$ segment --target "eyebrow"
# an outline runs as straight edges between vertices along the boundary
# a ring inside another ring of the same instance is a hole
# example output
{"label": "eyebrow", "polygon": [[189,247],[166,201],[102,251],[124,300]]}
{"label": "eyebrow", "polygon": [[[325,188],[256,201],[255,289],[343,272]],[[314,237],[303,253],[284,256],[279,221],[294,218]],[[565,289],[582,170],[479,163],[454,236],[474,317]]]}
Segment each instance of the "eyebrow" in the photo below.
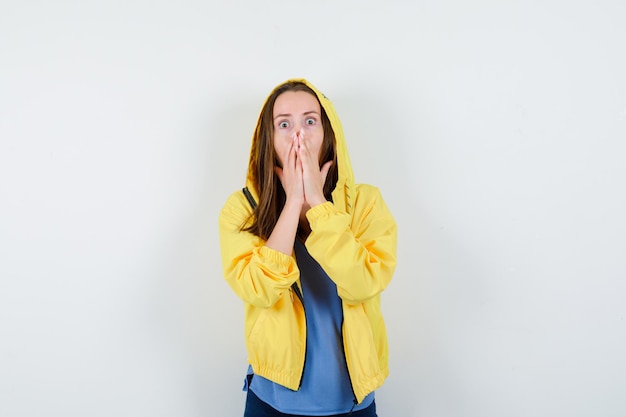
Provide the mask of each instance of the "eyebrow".
{"label": "eyebrow", "polygon": [[[279,114],[274,117],[274,120],[278,119],[276,118],[292,116],[291,114]],[[308,112],[304,112],[303,115],[315,114],[319,116],[319,113],[316,111],[306,111]]]}

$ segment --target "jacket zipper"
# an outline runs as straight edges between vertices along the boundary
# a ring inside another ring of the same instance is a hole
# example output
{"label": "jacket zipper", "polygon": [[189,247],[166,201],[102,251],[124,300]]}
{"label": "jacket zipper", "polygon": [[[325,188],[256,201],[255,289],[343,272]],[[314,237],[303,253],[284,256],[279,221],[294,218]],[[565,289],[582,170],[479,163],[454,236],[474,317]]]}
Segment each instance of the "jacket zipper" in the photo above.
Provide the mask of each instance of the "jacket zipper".
{"label": "jacket zipper", "polygon": [[353,403],[352,408],[349,415],[351,415],[354,409],[359,403],[356,398],[356,394],[354,391],[354,385],[352,382],[352,377],[350,374],[350,369],[348,366],[348,359],[346,355],[346,347],[347,346],[343,345],[343,356],[346,361],[346,369],[348,372],[348,378],[350,381],[350,387],[352,390]]}
{"label": "jacket zipper", "polygon": [[[355,406],[358,405],[358,402],[356,394],[354,390],[354,388],[351,376],[350,370],[348,365],[347,358],[345,352],[345,344],[342,343],[344,352],[344,357],[346,360],[346,369],[348,373],[351,388],[353,396],[353,405],[348,415],[352,415]],[[342,322],[342,330],[343,328],[343,320]],[[342,340],[343,338],[343,333],[342,335]]]}
{"label": "jacket zipper", "polygon": [[297,297],[300,301],[304,310],[304,303],[302,294],[296,282],[294,282],[291,287],[292,291],[295,293]]}
{"label": "jacket zipper", "polygon": [[[291,290],[292,294],[295,293],[302,306],[303,310],[305,314],[305,324],[306,322],[306,313],[304,305],[303,295],[299,287],[295,281],[291,286]],[[306,340],[306,334],[305,337],[305,345],[304,360],[303,367],[299,383],[298,385],[298,389],[302,388],[301,387],[304,376],[304,372],[306,365],[306,351],[308,347],[308,344]]]}

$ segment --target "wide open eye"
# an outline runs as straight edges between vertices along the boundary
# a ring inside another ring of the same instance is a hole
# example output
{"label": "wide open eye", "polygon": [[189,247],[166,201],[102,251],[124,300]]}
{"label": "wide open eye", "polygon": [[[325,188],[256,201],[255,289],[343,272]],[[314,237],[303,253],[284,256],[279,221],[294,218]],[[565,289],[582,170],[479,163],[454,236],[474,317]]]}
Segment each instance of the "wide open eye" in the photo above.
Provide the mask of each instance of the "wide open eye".
{"label": "wide open eye", "polygon": [[314,125],[316,123],[316,119],[314,118],[307,118],[305,121],[306,124],[309,125]]}
{"label": "wide open eye", "polygon": [[280,128],[284,129],[289,127],[289,122],[287,121],[281,121],[279,124],[279,128]]}

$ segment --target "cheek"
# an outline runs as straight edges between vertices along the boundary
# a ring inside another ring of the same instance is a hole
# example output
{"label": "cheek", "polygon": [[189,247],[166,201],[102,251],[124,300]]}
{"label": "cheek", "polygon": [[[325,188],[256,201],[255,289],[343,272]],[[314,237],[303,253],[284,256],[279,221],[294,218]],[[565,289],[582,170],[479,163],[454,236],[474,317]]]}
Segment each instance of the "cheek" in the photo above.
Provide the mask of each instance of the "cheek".
{"label": "cheek", "polygon": [[318,159],[321,157],[321,152],[323,141],[323,132],[320,132],[312,141],[311,145],[313,153],[317,155]]}
{"label": "cheek", "polygon": [[274,149],[278,158],[282,166],[284,156],[285,156],[288,150],[290,142],[290,138],[286,137],[284,135],[276,134],[273,141],[274,145]]}

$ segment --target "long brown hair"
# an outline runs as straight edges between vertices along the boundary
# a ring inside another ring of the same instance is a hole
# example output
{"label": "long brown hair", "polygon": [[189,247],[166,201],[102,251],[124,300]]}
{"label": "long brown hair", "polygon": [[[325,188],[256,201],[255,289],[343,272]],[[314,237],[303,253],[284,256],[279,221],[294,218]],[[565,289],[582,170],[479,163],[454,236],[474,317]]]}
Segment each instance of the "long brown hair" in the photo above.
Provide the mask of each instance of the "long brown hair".
{"label": "long brown hair", "polygon": [[[286,200],[286,196],[279,179],[274,169],[279,163],[274,147],[274,133],[273,112],[274,104],[278,96],[287,91],[302,91],[312,94],[319,101],[314,91],[304,83],[296,81],[292,81],[281,84],[274,89],[262,108],[254,134],[253,146],[249,162],[249,174],[259,197],[256,208],[253,213],[252,224],[242,229],[250,232],[266,240],[268,239],[277,222]],[[325,110],[320,102],[321,116],[324,135],[320,153],[320,166],[329,161],[333,161],[325,182],[323,191],[327,200],[331,201],[331,194],[336,184],[338,176],[336,144],[335,135]]]}

